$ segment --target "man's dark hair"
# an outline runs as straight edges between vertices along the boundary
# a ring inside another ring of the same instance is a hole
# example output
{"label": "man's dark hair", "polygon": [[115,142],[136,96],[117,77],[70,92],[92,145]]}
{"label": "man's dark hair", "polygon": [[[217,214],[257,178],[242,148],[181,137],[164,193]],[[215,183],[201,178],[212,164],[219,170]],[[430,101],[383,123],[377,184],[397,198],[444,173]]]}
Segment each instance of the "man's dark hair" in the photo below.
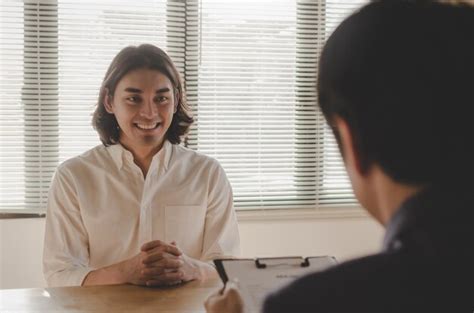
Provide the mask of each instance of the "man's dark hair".
{"label": "man's dark hair", "polygon": [[[319,104],[329,124],[333,124],[334,117],[339,116],[347,122],[354,138],[355,148],[361,158],[362,169],[366,170],[371,164],[377,164],[393,179],[399,182],[411,184],[431,184],[452,179],[473,178],[473,151],[474,59],[474,7],[467,5],[451,5],[427,1],[375,1],[361,9],[343,22],[328,39],[320,59],[318,85]],[[334,134],[338,137],[337,130],[333,126]]]}
{"label": "man's dark hair", "polygon": [[148,44],[143,44],[139,46],[129,46],[123,49],[115,56],[108,69],[100,89],[97,107],[94,113],[92,122],[94,127],[98,132],[102,143],[106,146],[118,143],[120,133],[118,124],[115,115],[108,113],[105,108],[104,99],[107,94],[113,96],[117,85],[122,78],[128,73],[133,70],[140,69],[147,69],[156,70],[165,75],[171,82],[173,86],[175,98],[177,105],[171,124],[165,136],[171,143],[176,144],[180,143],[182,138],[188,131],[193,119],[190,115],[190,111],[187,105],[183,83],[178,71],[169,56],[162,50],[155,46]]}

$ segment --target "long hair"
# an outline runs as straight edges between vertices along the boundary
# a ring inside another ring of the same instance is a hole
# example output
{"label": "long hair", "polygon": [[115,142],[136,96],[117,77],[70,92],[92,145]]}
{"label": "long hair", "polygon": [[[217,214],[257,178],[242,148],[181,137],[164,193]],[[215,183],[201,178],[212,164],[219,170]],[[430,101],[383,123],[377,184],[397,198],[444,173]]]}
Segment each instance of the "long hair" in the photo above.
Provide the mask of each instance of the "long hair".
{"label": "long hair", "polygon": [[115,57],[108,68],[100,89],[99,96],[96,109],[93,115],[92,122],[94,128],[99,134],[101,142],[106,146],[118,143],[120,134],[119,126],[114,114],[108,113],[105,108],[104,101],[107,94],[114,95],[117,84],[124,76],[131,71],[138,69],[150,69],[159,71],[166,76],[171,82],[173,86],[175,98],[177,102],[176,113],[174,113],[171,124],[166,134],[166,139],[174,144],[179,144],[188,131],[194,120],[190,114],[190,110],[187,104],[183,82],[177,69],[168,55],[163,50],[153,45],[147,44],[143,44],[139,46],[128,46],[121,50]]}

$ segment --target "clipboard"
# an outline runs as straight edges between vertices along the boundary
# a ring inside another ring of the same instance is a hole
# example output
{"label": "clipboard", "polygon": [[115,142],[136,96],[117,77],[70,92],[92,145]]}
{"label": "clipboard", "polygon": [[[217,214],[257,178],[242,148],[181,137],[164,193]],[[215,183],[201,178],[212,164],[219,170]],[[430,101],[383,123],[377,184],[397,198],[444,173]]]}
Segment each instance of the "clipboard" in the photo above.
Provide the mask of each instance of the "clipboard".
{"label": "clipboard", "polygon": [[262,307],[264,299],[267,294],[288,284],[300,277],[312,273],[324,270],[338,263],[334,256],[313,256],[304,258],[300,256],[290,256],[286,257],[277,257],[259,258],[253,259],[249,258],[245,259],[215,259],[214,263],[221,279],[225,283],[229,281],[236,281],[244,302],[246,312],[260,311]]}

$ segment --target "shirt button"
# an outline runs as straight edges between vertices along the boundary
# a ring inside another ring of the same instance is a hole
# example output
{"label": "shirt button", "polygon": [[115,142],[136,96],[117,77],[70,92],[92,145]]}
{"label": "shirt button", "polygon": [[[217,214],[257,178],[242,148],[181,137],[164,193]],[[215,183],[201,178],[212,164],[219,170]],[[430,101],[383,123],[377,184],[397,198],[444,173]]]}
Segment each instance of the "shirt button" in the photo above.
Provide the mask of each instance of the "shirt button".
{"label": "shirt button", "polygon": [[402,246],[402,242],[400,240],[396,240],[391,244],[391,248],[395,250],[397,250],[401,248]]}

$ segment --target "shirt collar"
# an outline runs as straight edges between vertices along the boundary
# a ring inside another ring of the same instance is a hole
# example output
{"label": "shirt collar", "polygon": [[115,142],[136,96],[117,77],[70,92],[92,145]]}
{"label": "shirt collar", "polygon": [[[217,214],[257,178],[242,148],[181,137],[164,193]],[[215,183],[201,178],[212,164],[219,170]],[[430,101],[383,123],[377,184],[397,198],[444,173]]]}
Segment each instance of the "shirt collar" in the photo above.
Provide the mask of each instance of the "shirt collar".
{"label": "shirt collar", "polygon": [[[121,170],[125,163],[133,162],[133,156],[131,152],[126,149],[119,143],[115,144],[107,147],[107,150],[111,156],[112,160],[116,165],[119,170]],[[168,140],[165,140],[162,147],[159,152],[154,155],[153,158],[152,164],[156,162],[157,157],[159,162],[163,166],[165,170],[168,170],[172,154],[173,146]]]}
{"label": "shirt collar", "polygon": [[429,187],[419,192],[406,200],[394,214],[387,225],[383,243],[383,249],[384,251],[400,248],[403,243],[402,241],[408,234],[416,232],[419,236],[419,232],[427,225],[446,222],[453,218],[458,219],[464,217],[467,211],[464,207],[469,203],[472,203],[472,191],[461,185],[450,186],[446,185],[439,185]]}
{"label": "shirt collar", "polygon": [[122,156],[125,149],[123,147],[120,143],[118,143],[106,147],[106,148],[110,155],[113,161],[116,165],[119,170],[121,170],[123,166],[123,161]]}
{"label": "shirt collar", "polygon": [[159,164],[163,166],[165,170],[168,170],[169,165],[171,158],[173,147],[173,145],[167,140],[165,140],[162,147],[159,152],[154,155],[152,162],[152,164],[156,162],[155,159],[156,158],[160,159],[159,160]]}
{"label": "shirt collar", "polygon": [[399,209],[395,212],[387,225],[383,243],[383,250],[390,250],[399,248],[402,244],[400,238],[402,234],[416,223],[421,212],[427,209],[425,201],[429,197],[428,195],[430,192],[426,190],[422,190],[409,198],[403,202]]}

